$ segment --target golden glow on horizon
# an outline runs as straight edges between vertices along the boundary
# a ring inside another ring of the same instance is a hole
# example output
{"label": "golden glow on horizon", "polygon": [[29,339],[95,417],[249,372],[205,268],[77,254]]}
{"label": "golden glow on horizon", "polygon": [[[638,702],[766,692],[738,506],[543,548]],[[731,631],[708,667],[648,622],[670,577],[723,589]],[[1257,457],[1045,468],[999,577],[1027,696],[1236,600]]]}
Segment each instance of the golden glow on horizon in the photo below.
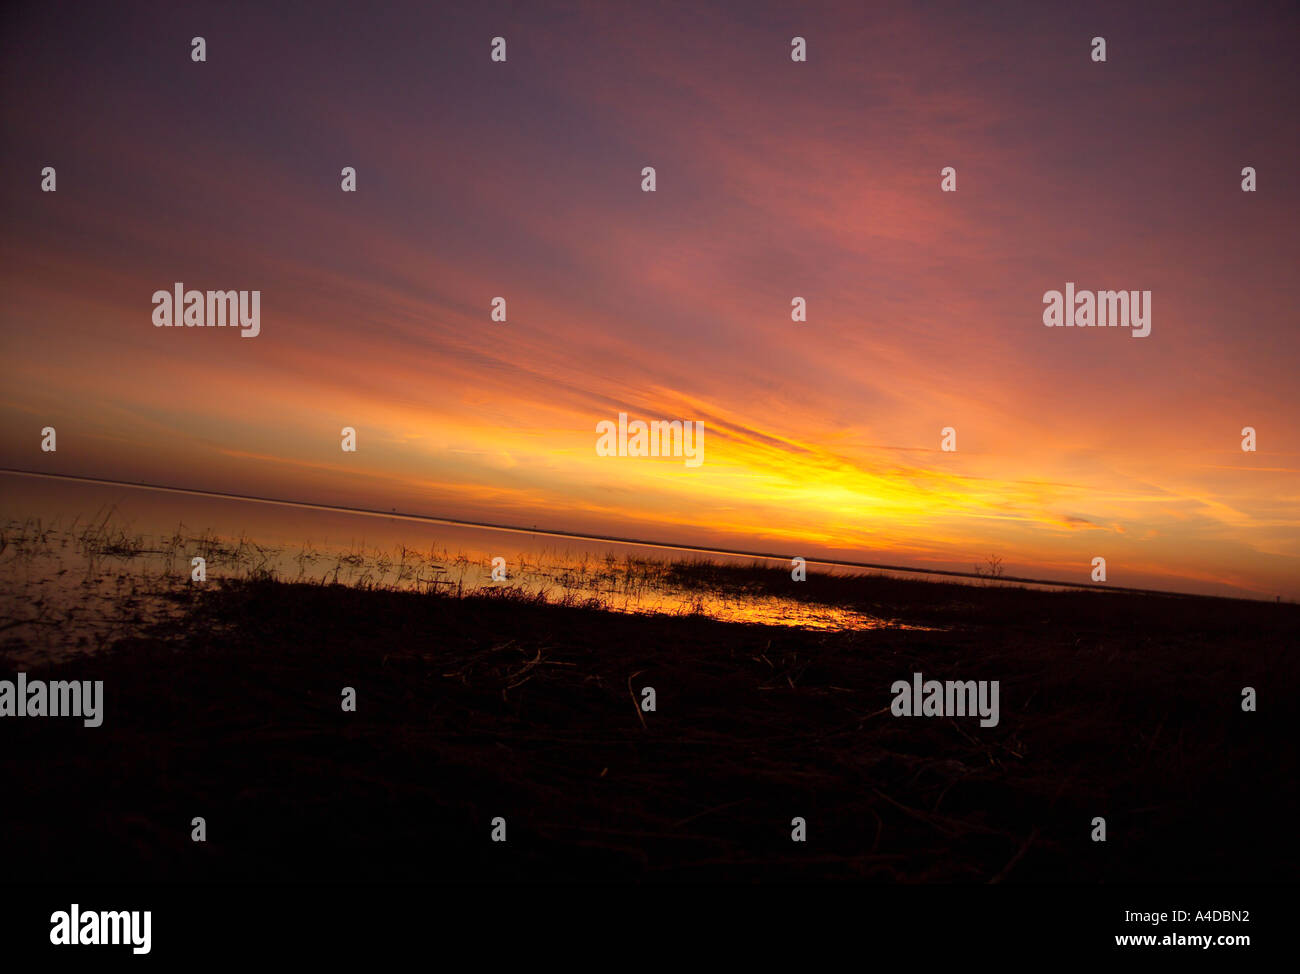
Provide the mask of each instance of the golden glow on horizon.
{"label": "golden glow on horizon", "polygon": [[[1203,36],[1182,22],[1161,33],[1150,77],[1123,93],[1075,84],[1089,66],[1037,60],[1011,76],[982,51],[1035,49],[1023,33],[912,11],[906,16],[860,6],[824,14],[838,29],[803,73],[755,71],[771,38],[706,8],[691,31],[631,9],[597,22],[529,25],[538,51],[583,42],[585,56],[533,65],[547,80],[522,92],[472,81],[464,107],[430,117],[424,101],[393,98],[392,79],[318,73],[283,105],[247,101],[252,82],[185,143],[158,145],[154,119],[185,116],[198,92],[137,85],[139,72],[119,72],[125,108],[106,123],[97,99],[58,106],[36,97],[5,107],[11,146],[37,145],[95,159],[53,199],[7,188],[0,454],[4,466],[652,540],[963,570],[997,553],[1010,573],[1086,581],[1092,556],[1106,556],[1114,584],[1300,597],[1300,388],[1293,379],[1297,340],[1287,282],[1296,264],[1294,188],[1280,180],[1246,201],[1232,179],[1240,113],[1184,54]],[[150,327],[150,294],[178,279],[192,286],[262,290],[262,333],[255,339]],[[1040,295],[1069,281],[1153,291],[1150,337],[1043,328]],[[703,421],[705,461],[597,457],[594,426],[625,411],[635,419]],[[371,151],[349,200],[305,161],[340,132]],[[1132,151],[1119,163],[1069,151],[1075,118],[1101,106]],[[422,84],[461,83],[469,68],[455,60],[420,67]],[[34,454],[32,428],[59,427],[59,453]],[[1253,95],[1260,118],[1273,117],[1284,94],[1264,84]],[[635,176],[648,161],[658,165],[659,191],[642,195]],[[958,165],[960,192],[939,193],[939,165]],[[1259,428],[1259,453],[1240,452],[1238,430]],[[339,452],[340,427],[358,429],[358,453]],[[831,56],[832,43],[876,52],[870,59]],[[508,323],[489,321],[489,301],[507,296]],[[958,429],[958,452],[938,449],[943,427]],[[808,321],[790,321],[792,296],[807,298]],[[1271,126],[1259,148],[1288,149]],[[229,124],[269,114],[275,125]]]}

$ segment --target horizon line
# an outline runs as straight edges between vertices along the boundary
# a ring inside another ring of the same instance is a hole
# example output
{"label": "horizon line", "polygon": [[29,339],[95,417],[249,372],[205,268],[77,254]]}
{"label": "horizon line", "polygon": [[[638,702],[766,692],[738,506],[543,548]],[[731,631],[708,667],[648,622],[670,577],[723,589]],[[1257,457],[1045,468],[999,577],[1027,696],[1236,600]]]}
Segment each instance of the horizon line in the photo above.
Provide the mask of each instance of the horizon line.
{"label": "horizon line", "polygon": [[805,563],[812,564],[1011,583],[1053,586],[1065,588],[1182,598],[1209,598],[1270,604],[1272,600],[1245,596],[1216,595],[1109,585],[1105,583],[1064,581],[1016,576],[992,576],[949,569],[926,568],[790,555],[594,534],[587,534],[571,531],[474,521],[437,516],[308,502],[149,483],[0,467],[0,474],[57,479],[108,486],[161,491],[349,514],[461,526],[516,533],[535,534],[578,540],[594,541],[782,561],[790,561],[795,557],[804,557]]}

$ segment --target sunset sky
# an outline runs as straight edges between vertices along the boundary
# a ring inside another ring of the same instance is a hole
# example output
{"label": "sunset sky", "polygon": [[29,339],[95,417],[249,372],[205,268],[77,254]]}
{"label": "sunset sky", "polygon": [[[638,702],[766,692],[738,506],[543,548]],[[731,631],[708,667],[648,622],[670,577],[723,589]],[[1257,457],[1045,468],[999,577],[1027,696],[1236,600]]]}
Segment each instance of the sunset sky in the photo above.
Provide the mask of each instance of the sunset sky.
{"label": "sunset sky", "polygon": [[[646,539],[965,570],[997,553],[1010,573],[1087,582],[1093,556],[1105,556],[1112,584],[1300,598],[1300,455],[1297,315],[1300,14],[1294,4],[1119,4],[1070,13],[1065,4],[686,3],[348,4],[319,2],[257,7],[134,4],[83,13],[74,5],[10,3],[3,13],[3,303],[0,315],[0,466]],[[261,290],[261,333],[152,327],[151,294],[180,280],[187,288]],[[1044,291],[1076,287],[1152,291],[1152,333],[1043,327]],[[596,456],[595,425],[623,411],[636,419],[703,420],[705,463]],[[40,452],[41,427],[58,429],[58,453]],[[358,429],[358,453],[340,451],[341,427]],[[940,192],[942,167],[957,168],[958,192]],[[57,193],[40,192],[42,167],[57,168]],[[808,299],[808,322],[790,321],[792,297]],[[790,61],[794,35],[807,38],[808,63]],[[508,299],[508,322],[488,320],[496,295]],[[191,37],[206,38],[207,63],[190,61]],[[358,192],[340,191],[342,167],[356,167]],[[1258,430],[1258,453],[1241,451],[1242,427]],[[1258,170],[1258,192],[1241,192],[1242,167]],[[656,167],[657,192],[640,191],[642,166]],[[507,63],[488,58],[495,35],[507,38]],[[1106,37],[1107,62],[1090,60],[1092,37]],[[957,453],[939,450],[945,426],[957,429]]]}

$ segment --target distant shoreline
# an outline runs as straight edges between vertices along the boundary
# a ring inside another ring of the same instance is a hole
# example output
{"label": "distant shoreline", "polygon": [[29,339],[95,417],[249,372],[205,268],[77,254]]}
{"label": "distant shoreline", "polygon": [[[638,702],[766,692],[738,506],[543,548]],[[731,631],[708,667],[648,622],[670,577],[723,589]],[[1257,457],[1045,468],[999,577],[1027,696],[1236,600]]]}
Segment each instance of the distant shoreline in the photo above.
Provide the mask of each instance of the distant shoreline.
{"label": "distant shoreline", "polygon": [[[439,524],[579,540],[633,545],[643,547],[765,559],[789,562],[795,555],[663,542],[616,536],[588,534],[560,530],[463,520],[437,516],[315,503],[156,484],[7,468],[0,468],[0,474],[53,479],[105,486],[162,491],[227,500],[235,500],[312,510]],[[1074,590],[1087,590],[1180,598],[1206,598],[1226,601],[1272,604],[1274,599],[1191,593],[1093,583],[1073,582],[1017,576],[1000,576],[995,579],[973,572],[805,557],[805,562],[809,564],[987,581],[1057,587]]]}

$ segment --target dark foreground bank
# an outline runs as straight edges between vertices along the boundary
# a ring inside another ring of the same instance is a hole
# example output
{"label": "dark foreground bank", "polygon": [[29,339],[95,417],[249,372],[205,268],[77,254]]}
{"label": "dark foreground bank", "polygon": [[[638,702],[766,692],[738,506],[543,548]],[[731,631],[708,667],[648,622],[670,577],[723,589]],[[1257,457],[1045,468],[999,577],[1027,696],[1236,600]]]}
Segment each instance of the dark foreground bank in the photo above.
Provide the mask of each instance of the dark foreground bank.
{"label": "dark foreground bank", "polygon": [[[822,633],[679,617],[626,616],[500,594],[467,599],[269,582],[240,582],[194,596],[184,621],[96,656],[25,670],[30,678],[104,681],[103,726],[62,718],[0,718],[0,826],[6,836],[6,872],[53,881],[214,880],[631,881],[1214,882],[1296,880],[1290,835],[1296,819],[1297,606],[1200,599],[1043,592],[860,578],[854,599],[863,609],[940,629]],[[927,679],[1000,681],[1000,720],[994,728],[970,718],[892,716],[890,685],[918,671]],[[1258,711],[1242,712],[1242,688],[1258,691]],[[356,712],[341,709],[343,687],[356,689]],[[791,841],[793,818],[805,820],[807,842]],[[193,818],[205,819],[206,842],[192,842]],[[643,688],[654,687],[656,710],[642,711]],[[1105,818],[1106,842],[1093,841],[1095,818]],[[0,676],[12,680],[18,664],[0,659]],[[504,819],[505,842],[492,841],[496,819]]]}

